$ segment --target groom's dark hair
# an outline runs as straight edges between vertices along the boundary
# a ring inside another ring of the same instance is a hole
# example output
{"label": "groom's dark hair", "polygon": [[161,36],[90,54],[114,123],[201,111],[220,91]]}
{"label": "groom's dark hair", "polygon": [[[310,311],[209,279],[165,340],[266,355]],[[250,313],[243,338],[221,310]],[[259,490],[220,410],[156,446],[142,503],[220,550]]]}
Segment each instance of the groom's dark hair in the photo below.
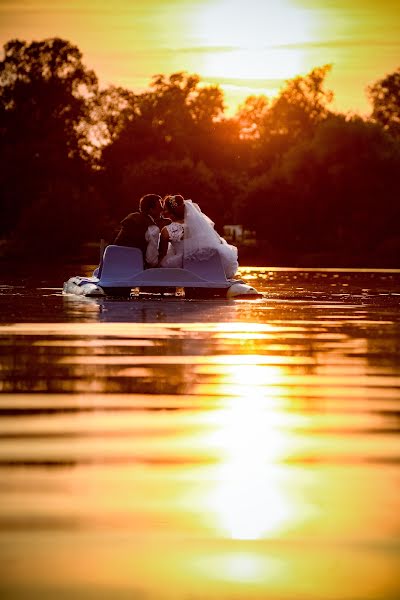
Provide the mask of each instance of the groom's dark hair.
{"label": "groom's dark hair", "polygon": [[145,214],[148,214],[150,210],[156,206],[162,199],[160,195],[154,194],[146,194],[140,198],[139,205],[139,210]]}

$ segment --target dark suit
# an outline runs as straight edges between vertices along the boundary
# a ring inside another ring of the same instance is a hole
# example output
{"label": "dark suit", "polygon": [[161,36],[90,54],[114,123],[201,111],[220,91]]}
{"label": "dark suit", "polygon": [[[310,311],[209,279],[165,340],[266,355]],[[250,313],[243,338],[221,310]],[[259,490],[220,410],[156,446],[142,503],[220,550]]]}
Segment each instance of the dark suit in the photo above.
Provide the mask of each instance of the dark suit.
{"label": "dark suit", "polygon": [[[147,242],[145,236],[147,230],[149,226],[155,224],[155,221],[150,217],[144,213],[140,212],[134,212],[136,213],[131,213],[121,221],[121,228],[113,243],[114,245],[134,247],[138,248],[142,251],[144,260],[146,256]],[[170,219],[160,218],[157,223],[160,229],[171,222]],[[144,266],[148,266],[146,261]]]}
{"label": "dark suit", "polygon": [[147,244],[145,237],[147,229],[153,222],[151,218],[145,214],[140,212],[134,212],[136,213],[131,213],[121,221],[121,228],[113,243],[114,245],[136,247],[140,249],[145,257]]}

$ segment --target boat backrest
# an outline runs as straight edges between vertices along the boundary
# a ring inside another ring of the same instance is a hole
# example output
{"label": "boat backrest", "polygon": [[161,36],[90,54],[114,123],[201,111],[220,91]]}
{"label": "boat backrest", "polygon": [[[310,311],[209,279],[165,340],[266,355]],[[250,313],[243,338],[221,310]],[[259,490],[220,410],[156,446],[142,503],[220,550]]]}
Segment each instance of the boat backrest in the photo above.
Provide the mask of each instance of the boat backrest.
{"label": "boat backrest", "polygon": [[142,251],[137,248],[113,245],[109,245],[105,249],[101,271],[101,279],[125,279],[131,277],[137,273],[142,272],[144,268]]}
{"label": "boat backrest", "polygon": [[226,277],[220,255],[217,250],[213,250],[209,259],[205,260],[193,259],[194,258],[184,259],[183,267],[204,279],[211,282],[226,282]]}

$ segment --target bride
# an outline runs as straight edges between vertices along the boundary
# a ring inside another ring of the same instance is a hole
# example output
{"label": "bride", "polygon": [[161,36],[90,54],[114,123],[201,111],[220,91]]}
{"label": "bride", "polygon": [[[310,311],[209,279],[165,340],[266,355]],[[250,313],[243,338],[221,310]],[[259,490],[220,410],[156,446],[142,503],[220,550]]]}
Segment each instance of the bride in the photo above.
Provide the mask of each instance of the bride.
{"label": "bride", "polygon": [[197,260],[207,260],[217,250],[220,255],[227,279],[231,278],[236,274],[238,267],[238,255],[237,248],[229,244],[215,231],[213,222],[203,213],[198,205],[190,200],[186,200],[180,195],[168,195],[164,201],[164,215],[171,219],[171,223],[161,229],[159,249],[159,266],[164,267],[183,267],[184,261]]}

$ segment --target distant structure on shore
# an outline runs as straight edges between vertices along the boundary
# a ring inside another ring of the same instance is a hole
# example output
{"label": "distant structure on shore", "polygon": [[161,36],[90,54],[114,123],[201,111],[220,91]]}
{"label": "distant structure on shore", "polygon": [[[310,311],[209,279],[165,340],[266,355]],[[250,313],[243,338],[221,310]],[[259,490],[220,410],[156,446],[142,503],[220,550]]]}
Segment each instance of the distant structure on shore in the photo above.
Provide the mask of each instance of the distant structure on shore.
{"label": "distant structure on shore", "polygon": [[238,224],[232,225],[224,225],[223,229],[224,237],[228,242],[236,245],[251,246],[256,246],[256,233],[254,230],[244,229],[242,225]]}

